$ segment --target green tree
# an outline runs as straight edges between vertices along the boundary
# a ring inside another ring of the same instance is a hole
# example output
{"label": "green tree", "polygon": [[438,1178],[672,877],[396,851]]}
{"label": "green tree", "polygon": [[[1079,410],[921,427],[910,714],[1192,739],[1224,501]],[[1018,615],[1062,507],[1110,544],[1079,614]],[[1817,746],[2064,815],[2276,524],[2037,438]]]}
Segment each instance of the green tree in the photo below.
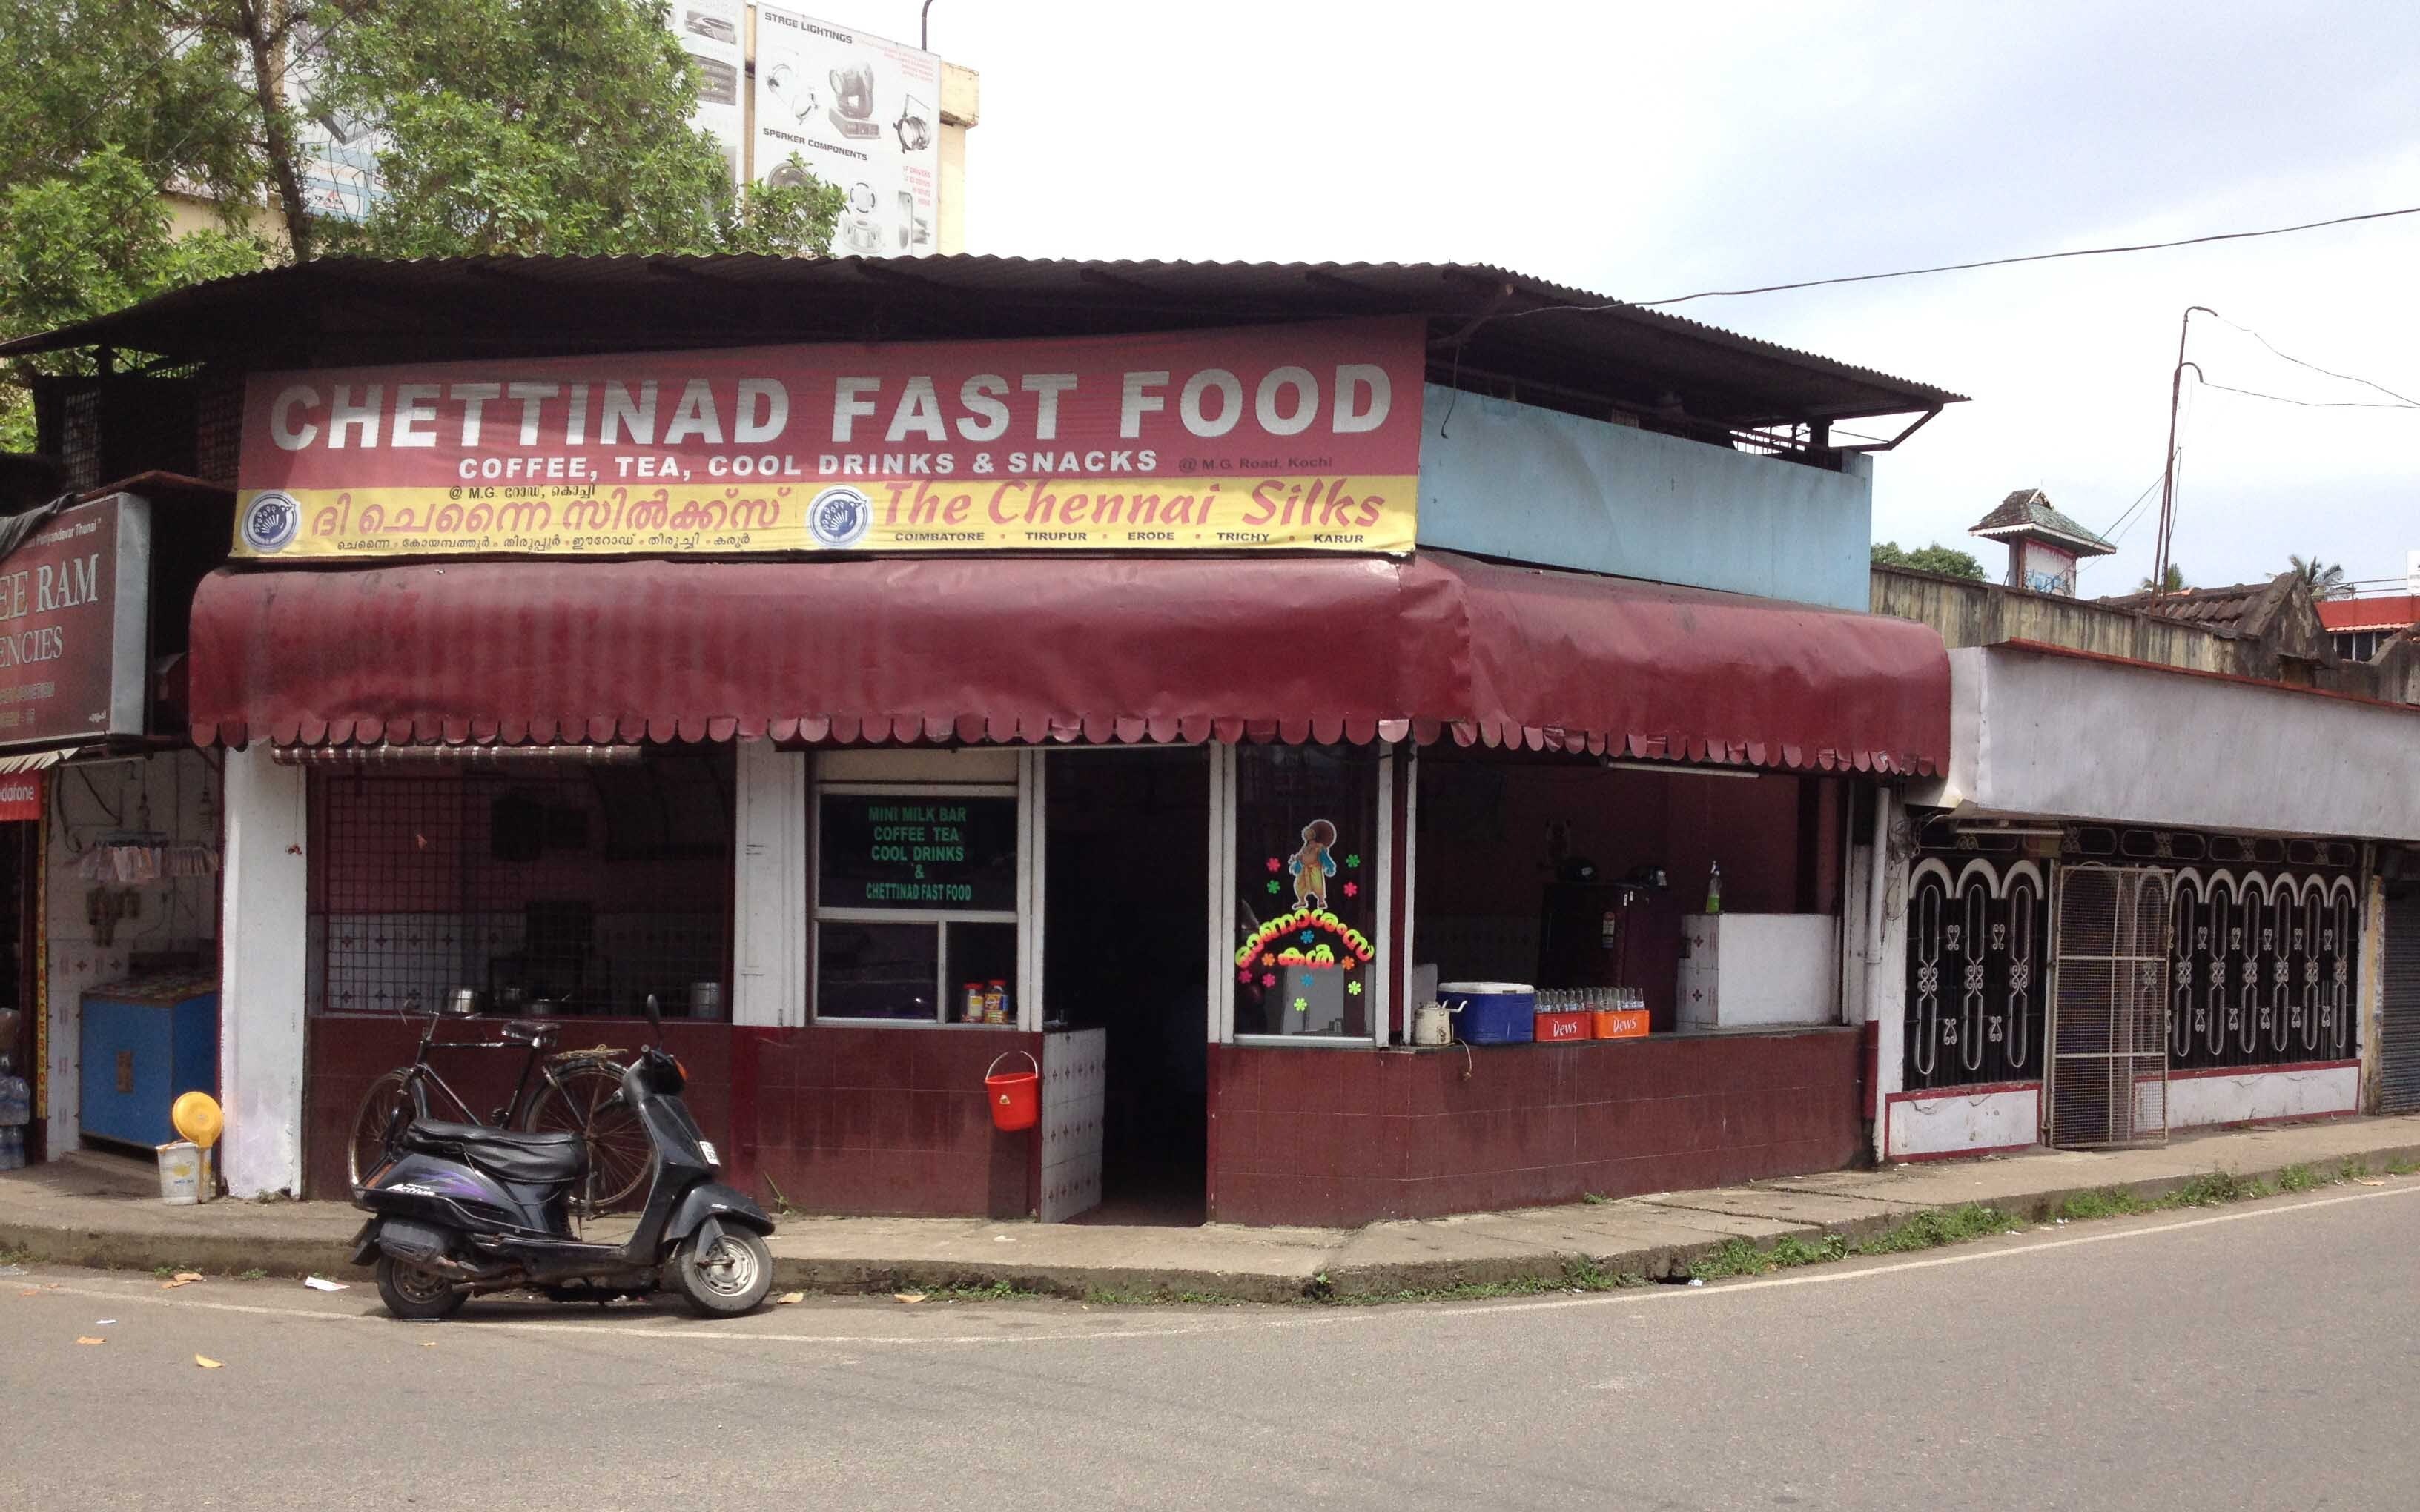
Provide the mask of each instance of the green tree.
{"label": "green tree", "polygon": [[2302,579],[2316,600],[2352,596],[2352,586],[2346,581],[2344,570],[2340,564],[2322,564],[2317,553],[2309,558],[2289,554],[2290,571]]}
{"label": "green tree", "polygon": [[2157,580],[2147,575],[2139,583],[2137,593],[2177,594],[2188,591],[2190,587],[2180,565],[2172,562],[2167,567],[2164,576]]}
{"label": "green tree", "polygon": [[[696,72],[666,24],[667,0],[0,0],[0,338],[105,313],[193,280],[334,252],[386,257],[492,254],[827,254],[841,193],[799,172],[798,185],[737,193],[720,146],[690,125]],[[362,223],[321,213],[309,202],[306,121],[294,103],[306,81],[313,117],[374,123],[385,132],[379,166],[387,193]],[[24,381],[36,372],[70,370],[77,359],[61,358],[0,373],[0,445],[25,445],[30,425]],[[212,208],[218,226],[202,237],[183,236],[158,196],[170,189]]]}
{"label": "green tree", "polygon": [[1869,551],[1873,564],[1904,567],[1980,581],[1987,576],[1978,560],[1971,553],[1936,543],[1911,550],[1901,548],[1895,541],[1872,544]]}

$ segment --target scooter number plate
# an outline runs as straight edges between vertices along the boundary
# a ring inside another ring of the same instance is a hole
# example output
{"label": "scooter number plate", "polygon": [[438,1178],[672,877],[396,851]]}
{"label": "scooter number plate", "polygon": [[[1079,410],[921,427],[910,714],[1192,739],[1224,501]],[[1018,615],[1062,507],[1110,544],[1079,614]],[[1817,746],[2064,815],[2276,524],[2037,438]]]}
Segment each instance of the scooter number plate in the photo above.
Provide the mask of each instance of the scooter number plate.
{"label": "scooter number plate", "polygon": [[712,1142],[701,1140],[699,1143],[701,1151],[709,1165],[719,1167],[720,1164],[719,1153]]}

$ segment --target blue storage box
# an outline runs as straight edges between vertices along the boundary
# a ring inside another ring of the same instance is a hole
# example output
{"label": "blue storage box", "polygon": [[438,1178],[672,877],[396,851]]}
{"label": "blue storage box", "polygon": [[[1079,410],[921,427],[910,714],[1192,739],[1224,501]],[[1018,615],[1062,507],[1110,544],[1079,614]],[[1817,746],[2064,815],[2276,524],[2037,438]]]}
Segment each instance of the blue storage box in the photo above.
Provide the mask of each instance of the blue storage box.
{"label": "blue storage box", "polygon": [[158,977],[89,988],[81,998],[79,1131],[85,1138],[102,1138],[147,1149],[178,1137],[169,1112],[177,1096],[188,1090],[217,1091],[218,1000],[214,980]]}
{"label": "blue storage box", "polygon": [[1536,990],[1528,984],[1492,982],[1453,982],[1438,984],[1438,999],[1453,1015],[1455,1038],[1466,1044],[1479,1045],[1532,1041],[1534,1038]]}

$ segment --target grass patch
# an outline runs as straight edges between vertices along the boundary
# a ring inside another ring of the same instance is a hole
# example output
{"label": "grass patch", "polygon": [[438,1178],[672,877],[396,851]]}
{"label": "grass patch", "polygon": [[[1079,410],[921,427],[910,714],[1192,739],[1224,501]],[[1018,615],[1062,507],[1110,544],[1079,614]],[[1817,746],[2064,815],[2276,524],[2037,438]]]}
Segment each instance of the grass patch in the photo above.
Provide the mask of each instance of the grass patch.
{"label": "grass patch", "polygon": [[30,1249],[20,1247],[0,1247],[0,1264],[23,1266],[32,1262],[34,1254]]}
{"label": "grass patch", "polygon": [[2297,1193],[2309,1191],[2342,1178],[2323,1177],[2305,1165],[2294,1164],[2284,1167],[2276,1177],[2276,1190],[2286,1193]]}
{"label": "grass patch", "polygon": [[1144,1291],[1095,1287],[1088,1289],[1082,1299],[1084,1304],[1119,1307],[1181,1305],[1205,1305],[1229,1306],[1245,1304],[1245,1300],[1225,1294],[1187,1290],[1167,1291]]}
{"label": "grass patch", "polygon": [[1611,1203],[1616,1199],[1591,1192],[1585,1192],[1582,1198],[1583,1203],[1590,1205],[1606,1205]]}
{"label": "grass patch", "polygon": [[1500,1281],[1462,1283],[1439,1288],[1413,1288],[1340,1295],[1332,1291],[1305,1300],[1328,1305],[1371,1305],[1391,1304],[1481,1301],[1564,1292],[1596,1292],[1644,1288],[1652,1283],[1638,1273],[1607,1271],[1588,1256],[1575,1256],[1566,1258],[1562,1272],[1555,1276],[1540,1273],[1508,1278]]}
{"label": "grass patch", "polygon": [[1812,1239],[1788,1235],[1769,1247],[1760,1247],[1744,1239],[1733,1239],[1689,1265],[1688,1275],[1703,1280],[1762,1274],[1773,1271],[1832,1262],[1856,1256],[1900,1254],[1957,1243],[2024,1228],[2022,1221],[1987,1205],[1971,1204],[1918,1213],[1880,1233],[1854,1242],[1834,1233]]}
{"label": "grass patch", "polygon": [[263,1269],[254,1267],[240,1273],[238,1279],[249,1281],[256,1281],[266,1279],[269,1273]]}
{"label": "grass patch", "polygon": [[2130,1215],[2152,1211],[2158,1204],[2147,1203],[2131,1192],[2117,1187],[2071,1195],[2050,1211],[2049,1216],[2061,1221],[2083,1221]]}
{"label": "grass patch", "polygon": [[1992,1206],[1969,1203],[1957,1207],[1918,1213],[1886,1230],[1852,1245],[1851,1253],[1861,1255],[1897,1254],[1964,1242],[1988,1236],[2020,1230],[2024,1227],[2023,1221]]}
{"label": "grass patch", "polygon": [[2385,1174],[2398,1177],[2411,1175],[2420,1171],[2420,1165],[2406,1157],[2399,1157],[2389,1162],[2385,1168]]}
{"label": "grass patch", "polygon": [[2215,1206],[2249,1200],[2269,1195],[2269,1189],[2259,1180],[2247,1178],[2231,1171],[2213,1171],[2192,1179],[2164,1200],[2164,1206],[2180,1208]]}

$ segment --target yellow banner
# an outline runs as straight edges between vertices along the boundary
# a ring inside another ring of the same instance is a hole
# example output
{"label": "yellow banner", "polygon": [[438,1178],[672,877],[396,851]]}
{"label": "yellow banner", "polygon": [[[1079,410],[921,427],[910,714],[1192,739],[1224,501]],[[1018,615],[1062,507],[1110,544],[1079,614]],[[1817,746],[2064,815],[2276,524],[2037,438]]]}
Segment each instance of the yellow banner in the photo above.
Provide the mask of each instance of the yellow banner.
{"label": "yellow banner", "polygon": [[506,554],[580,556],[987,550],[1329,550],[1403,554],[1414,548],[1417,476],[1282,475],[1266,477],[799,478],[772,483],[555,483],[245,491],[239,496],[236,556],[276,559]]}

